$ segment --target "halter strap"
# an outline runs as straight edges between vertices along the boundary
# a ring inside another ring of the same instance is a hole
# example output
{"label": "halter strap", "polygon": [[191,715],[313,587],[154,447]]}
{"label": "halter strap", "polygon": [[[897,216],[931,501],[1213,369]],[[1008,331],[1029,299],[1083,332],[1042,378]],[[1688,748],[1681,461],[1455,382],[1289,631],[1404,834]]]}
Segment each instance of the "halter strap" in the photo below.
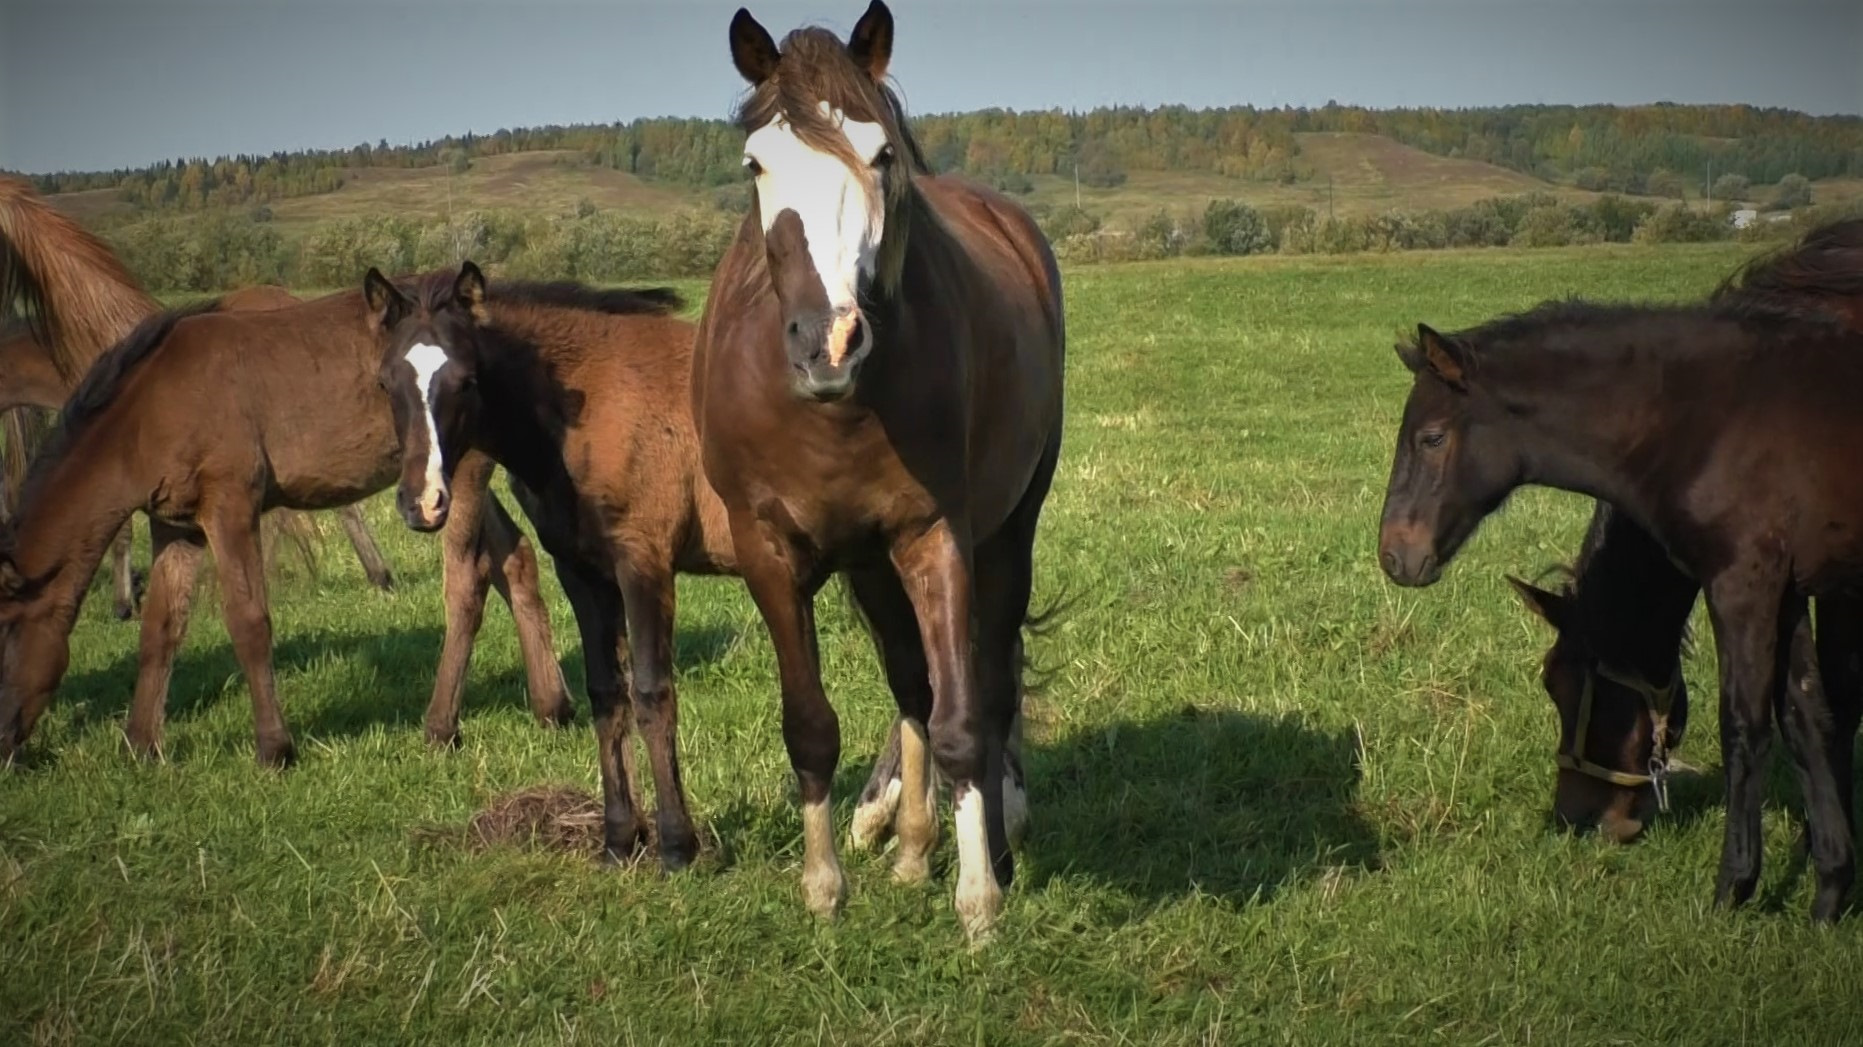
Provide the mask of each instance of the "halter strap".
{"label": "halter strap", "polygon": [[[1681,679],[1680,665],[1668,683],[1658,688],[1637,676],[1612,669],[1596,659],[1585,676],[1571,750],[1558,752],[1555,758],[1557,766],[1617,785],[1632,788],[1650,785],[1655,788],[1659,809],[1666,812],[1668,808],[1666,781],[1668,769],[1667,723]],[[1647,773],[1624,772],[1595,763],[1584,757],[1594,696],[1594,681],[1599,676],[1632,691],[1643,699],[1653,721],[1652,755]]]}

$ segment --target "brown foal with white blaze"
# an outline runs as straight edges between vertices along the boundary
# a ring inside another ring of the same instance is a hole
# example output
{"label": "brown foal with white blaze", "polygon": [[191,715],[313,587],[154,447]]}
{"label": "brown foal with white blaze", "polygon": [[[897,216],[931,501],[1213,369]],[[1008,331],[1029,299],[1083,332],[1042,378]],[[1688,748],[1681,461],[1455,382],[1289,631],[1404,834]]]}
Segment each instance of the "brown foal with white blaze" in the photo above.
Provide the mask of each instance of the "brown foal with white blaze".
{"label": "brown foal with white blaze", "polygon": [[846,890],[833,835],[829,789],[840,753],[840,726],[823,690],[813,613],[815,594],[830,575],[841,572],[874,633],[901,716],[897,875],[921,880],[936,833],[932,760],[953,786],[958,857],[957,912],[973,938],[992,928],[1014,870],[1006,807],[1020,807],[1016,740],[1036,525],[1058,461],[1062,427],[1064,332],[1061,285],[1052,252],[1028,213],[992,190],[930,174],[885,78],[895,36],[890,11],[874,0],[845,43],[823,29],[801,28],[778,45],[747,11],[739,10],[729,31],[734,64],[752,88],[738,112],[754,192],[751,210],[715,275],[695,349],[693,402],[706,474],[726,505],[739,567],[774,642],[781,680],[784,739],[800,789],[805,843],[803,890],[809,908],[827,916],[840,910]]}

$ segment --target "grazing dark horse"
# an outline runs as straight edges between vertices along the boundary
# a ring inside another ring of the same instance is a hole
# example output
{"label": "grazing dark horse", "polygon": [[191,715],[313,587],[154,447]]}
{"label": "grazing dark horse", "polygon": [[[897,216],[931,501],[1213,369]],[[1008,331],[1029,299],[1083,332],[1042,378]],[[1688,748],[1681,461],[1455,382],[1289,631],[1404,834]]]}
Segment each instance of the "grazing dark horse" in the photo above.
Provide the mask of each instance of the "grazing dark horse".
{"label": "grazing dark horse", "polygon": [[[1608,837],[1624,842],[1637,836],[1655,808],[1670,753],[1680,744],[1688,710],[1688,695],[1680,661],[1699,584],[1676,566],[1662,547],[1626,515],[1599,504],[1568,584],[1551,592],[1513,581],[1529,608],[1553,625],[1559,634],[1544,663],[1543,682],[1561,717],[1556,814],[1571,825],[1598,825]],[[1766,303],[1789,309],[1818,308],[1832,313],[1863,333],[1863,219],[1847,219],[1815,229],[1790,248],[1757,257],[1722,282],[1715,301]],[[1857,687],[1855,657],[1824,659],[1821,668],[1831,689]],[[1839,623],[1825,614],[1817,626],[1820,649],[1839,649]]]}
{"label": "grazing dark horse", "polygon": [[566,284],[496,283],[489,295],[481,272],[468,261],[454,279],[429,279],[407,294],[371,269],[364,288],[382,338],[381,378],[392,399],[403,459],[397,499],[408,525],[427,532],[445,524],[454,467],[472,451],[485,453],[505,468],[542,545],[551,555],[580,627],[603,786],[606,855],[615,860],[633,858],[648,842],[648,829],[632,784],[631,725],[637,721],[646,744],[658,799],[657,835],[662,864],[671,871],[691,864],[698,846],[679,771],[673,653],[676,572],[718,574],[736,569],[724,507],[699,470],[698,439],[689,411],[693,326],[671,315],[682,303],[671,290],[607,291]]}
{"label": "grazing dark horse", "polygon": [[1863,338],[1828,314],[1732,300],[1695,307],[1639,307],[1557,303],[1449,336],[1420,325],[1416,343],[1399,349],[1414,378],[1400,430],[1381,526],[1380,563],[1402,585],[1431,585],[1471,533],[1520,485],[1536,484],[1584,493],[1608,502],[1648,533],[1705,592],[1720,656],[1721,724],[1728,811],[1716,901],[1736,905],[1752,896],[1761,867],[1760,794],[1775,709],[1807,801],[1810,850],[1818,881],[1813,918],[1835,920],[1854,879],[1852,748],[1863,697],[1838,673],[1822,681],[1808,603],[1817,599],[1822,633],[1854,637],[1863,572],[1863,481],[1851,450],[1863,444]]}
{"label": "grazing dark horse", "polygon": [[779,47],[747,11],[739,10],[729,32],[734,63],[752,89],[737,113],[754,188],[752,208],[714,277],[695,349],[693,401],[706,474],[727,507],[739,568],[770,633],[780,669],[784,739],[798,782],[804,821],[804,900],[819,915],[838,912],[846,891],[833,836],[830,791],[841,747],[838,720],[823,691],[813,613],[815,595],[829,576],[842,572],[878,643],[901,718],[898,876],[920,880],[937,833],[930,756],[953,786],[959,869],[955,908],[971,936],[986,934],[1000,912],[1023,802],[1015,751],[1036,528],[1061,445],[1064,343],[1061,283],[1052,252],[1028,213],[995,192],[930,173],[885,82],[893,41],[892,15],[875,0],[844,43],[823,29],[797,29]]}
{"label": "grazing dark horse", "polygon": [[[0,413],[8,414],[8,468],[4,483],[9,504],[15,499],[29,453],[40,435],[22,416],[21,408],[60,409],[93,361],[142,320],[163,308],[141,288],[106,244],[48,205],[24,180],[0,177],[0,309],[23,298],[32,309],[31,319],[0,325]],[[338,510],[341,523],[372,585],[384,590],[392,589],[392,576],[356,505]],[[127,620],[136,614],[137,592],[130,563],[131,533],[125,525],[110,547],[116,617]],[[253,287],[223,296],[220,307],[227,310],[276,308],[299,300],[280,287]]]}
{"label": "grazing dark horse", "polygon": [[[72,397],[49,446],[32,463],[17,523],[0,549],[0,758],[9,757],[27,738],[67,666],[69,637],[84,591],[108,540],[135,509],[150,515],[155,549],[142,629],[138,679],[126,732],[132,748],[149,755],[158,751],[170,668],[185,629],[192,585],[205,545],[215,553],[224,619],[252,695],[259,760],[274,765],[291,762],[296,750],[274,698],[270,621],[258,535],[260,515],[271,508],[322,509],[350,504],[391,484],[399,471],[399,451],[388,398],[378,386],[380,348],[362,295],[353,291],[274,311],[221,312],[209,306],[157,314],[97,361]],[[530,681],[533,711],[548,723],[572,715],[537,586],[534,556],[488,491],[491,461],[474,455],[463,465],[444,548],[447,633],[426,730],[435,742],[456,741],[459,695],[488,584],[496,584],[511,602]]]}

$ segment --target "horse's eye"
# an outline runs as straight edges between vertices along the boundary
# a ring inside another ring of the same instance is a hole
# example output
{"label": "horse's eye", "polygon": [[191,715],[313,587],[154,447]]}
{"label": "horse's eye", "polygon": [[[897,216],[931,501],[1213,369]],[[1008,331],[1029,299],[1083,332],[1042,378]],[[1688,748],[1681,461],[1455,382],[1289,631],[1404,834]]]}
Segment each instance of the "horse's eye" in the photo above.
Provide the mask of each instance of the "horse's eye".
{"label": "horse's eye", "polygon": [[1421,444],[1425,447],[1434,449],[1442,446],[1446,438],[1446,434],[1441,431],[1430,431],[1422,434],[1420,438]]}
{"label": "horse's eye", "polygon": [[754,157],[746,156],[743,161],[743,168],[752,179],[760,177],[763,173],[763,169],[758,161]]}
{"label": "horse's eye", "polygon": [[877,168],[883,168],[889,166],[895,158],[895,151],[893,146],[889,143],[884,145],[875,157],[871,165]]}

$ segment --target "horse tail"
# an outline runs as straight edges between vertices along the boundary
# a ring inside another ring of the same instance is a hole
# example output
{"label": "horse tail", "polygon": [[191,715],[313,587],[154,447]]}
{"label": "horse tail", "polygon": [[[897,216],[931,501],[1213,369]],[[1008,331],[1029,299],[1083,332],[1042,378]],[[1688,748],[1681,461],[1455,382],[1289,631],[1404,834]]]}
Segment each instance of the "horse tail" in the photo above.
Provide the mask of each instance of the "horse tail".
{"label": "horse tail", "polygon": [[136,280],[106,243],[54,208],[24,178],[0,177],[0,310],[23,306],[36,339],[48,348],[54,365],[66,381],[75,385],[94,360],[161,307]]}

